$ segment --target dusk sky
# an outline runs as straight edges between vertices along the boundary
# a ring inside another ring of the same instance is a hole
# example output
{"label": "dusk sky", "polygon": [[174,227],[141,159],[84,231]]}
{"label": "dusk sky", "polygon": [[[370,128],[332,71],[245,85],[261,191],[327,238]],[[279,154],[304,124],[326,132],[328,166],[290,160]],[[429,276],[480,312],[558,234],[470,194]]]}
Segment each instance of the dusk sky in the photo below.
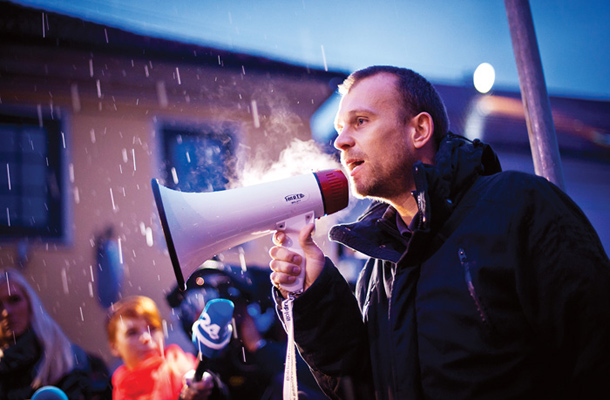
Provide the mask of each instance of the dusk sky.
{"label": "dusk sky", "polygon": [[[518,78],[504,2],[499,0],[463,0],[457,1],[435,0],[262,0],[256,1],[234,0],[129,0],[19,0],[14,3],[30,5],[143,34],[258,55],[298,64],[347,72],[373,64],[391,64],[412,68],[436,83],[470,84],[475,67],[484,62],[492,64],[496,74],[496,88],[518,90]],[[590,98],[610,100],[610,23],[610,2],[603,0],[580,1],[576,0],[530,0],[549,95]]]}

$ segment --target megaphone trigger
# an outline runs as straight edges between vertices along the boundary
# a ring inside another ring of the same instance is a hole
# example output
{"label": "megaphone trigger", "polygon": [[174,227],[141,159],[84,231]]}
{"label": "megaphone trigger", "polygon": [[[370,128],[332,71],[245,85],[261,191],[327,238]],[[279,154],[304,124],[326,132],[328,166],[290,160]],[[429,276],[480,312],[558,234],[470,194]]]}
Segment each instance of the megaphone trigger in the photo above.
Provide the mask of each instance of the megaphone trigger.
{"label": "megaphone trigger", "polygon": [[[282,246],[300,254],[303,258],[304,254],[299,244],[299,237],[301,229],[315,219],[315,215],[314,211],[311,211],[288,219],[278,224],[278,230],[284,232],[286,236]],[[299,276],[294,283],[281,285],[281,288],[291,293],[297,293],[303,290],[304,285],[305,271],[304,265],[301,265],[301,271]]]}

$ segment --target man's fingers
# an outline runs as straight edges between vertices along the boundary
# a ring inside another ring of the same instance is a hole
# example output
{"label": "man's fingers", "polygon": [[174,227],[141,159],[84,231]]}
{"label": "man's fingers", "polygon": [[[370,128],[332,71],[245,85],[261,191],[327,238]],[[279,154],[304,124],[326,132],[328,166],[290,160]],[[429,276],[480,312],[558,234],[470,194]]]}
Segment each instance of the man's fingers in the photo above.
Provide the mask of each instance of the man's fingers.
{"label": "man's fingers", "polygon": [[277,246],[281,246],[285,240],[286,238],[286,234],[282,231],[277,230],[273,235],[272,242]]}
{"label": "man's fingers", "polygon": [[299,234],[299,239],[301,246],[305,246],[306,244],[313,243],[313,237],[312,239],[313,232],[315,228],[315,224],[312,222],[302,228]]}
{"label": "man's fingers", "polygon": [[286,264],[299,265],[302,261],[302,257],[297,253],[285,247],[279,246],[275,246],[270,249],[269,252],[273,262],[273,260]]}

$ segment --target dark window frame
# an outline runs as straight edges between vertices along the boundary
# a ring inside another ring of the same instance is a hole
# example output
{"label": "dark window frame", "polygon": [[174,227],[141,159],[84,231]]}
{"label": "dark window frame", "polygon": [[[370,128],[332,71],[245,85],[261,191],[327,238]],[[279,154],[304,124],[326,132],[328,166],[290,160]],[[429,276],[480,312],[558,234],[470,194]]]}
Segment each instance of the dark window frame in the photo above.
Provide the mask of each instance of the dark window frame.
{"label": "dark window frame", "polygon": [[[31,197],[43,195],[44,208],[43,212],[46,216],[45,224],[37,224],[35,219],[29,225],[26,221],[28,214],[17,215],[13,213],[15,217],[8,226],[8,217],[3,218],[0,224],[0,241],[39,240],[66,243],[70,242],[70,216],[68,192],[67,161],[69,157],[64,129],[65,118],[58,117],[59,112],[43,112],[39,106],[37,110],[11,107],[2,107],[0,111],[0,125],[7,125],[15,129],[21,134],[30,130],[43,130],[46,140],[46,153],[44,157],[45,168],[44,177],[44,190],[39,187],[27,188],[25,177],[11,183],[11,193],[6,190],[2,193],[14,197],[22,204],[28,200],[27,190],[35,194]],[[27,161],[20,158],[27,152],[22,148],[15,148],[14,156],[15,160],[0,159],[0,167],[8,162],[17,162],[19,170],[11,170],[11,179],[16,178],[18,173],[22,173],[27,166]],[[0,212],[6,215],[7,202],[0,207]]]}
{"label": "dark window frame", "polygon": [[[162,162],[161,169],[165,186],[175,190],[187,192],[207,192],[224,190],[235,175],[237,140],[239,133],[239,128],[237,124],[229,122],[219,123],[206,122],[202,123],[171,123],[165,122],[159,124],[157,128],[160,137],[162,153],[161,158]],[[190,161],[185,158],[188,152]],[[178,179],[177,183],[174,178],[176,175]],[[185,157],[180,161],[179,157]]]}

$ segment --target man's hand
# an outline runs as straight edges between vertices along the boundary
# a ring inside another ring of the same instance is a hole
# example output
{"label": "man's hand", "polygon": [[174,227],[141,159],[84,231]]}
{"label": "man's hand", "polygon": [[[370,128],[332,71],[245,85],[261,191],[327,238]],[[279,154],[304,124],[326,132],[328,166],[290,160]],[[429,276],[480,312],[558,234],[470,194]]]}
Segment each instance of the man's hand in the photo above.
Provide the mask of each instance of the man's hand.
{"label": "man's hand", "polygon": [[277,245],[268,250],[272,259],[270,262],[272,284],[279,289],[284,298],[288,298],[288,292],[281,287],[282,284],[289,284],[294,283],[300,273],[301,268],[305,268],[305,277],[303,290],[307,290],[319,276],[325,264],[325,257],[323,253],[313,240],[312,235],[315,226],[312,222],[301,229],[299,236],[299,243],[303,251],[305,258],[304,264],[301,255],[287,248],[282,246],[286,238],[285,232],[277,231],[273,237],[273,242]]}

